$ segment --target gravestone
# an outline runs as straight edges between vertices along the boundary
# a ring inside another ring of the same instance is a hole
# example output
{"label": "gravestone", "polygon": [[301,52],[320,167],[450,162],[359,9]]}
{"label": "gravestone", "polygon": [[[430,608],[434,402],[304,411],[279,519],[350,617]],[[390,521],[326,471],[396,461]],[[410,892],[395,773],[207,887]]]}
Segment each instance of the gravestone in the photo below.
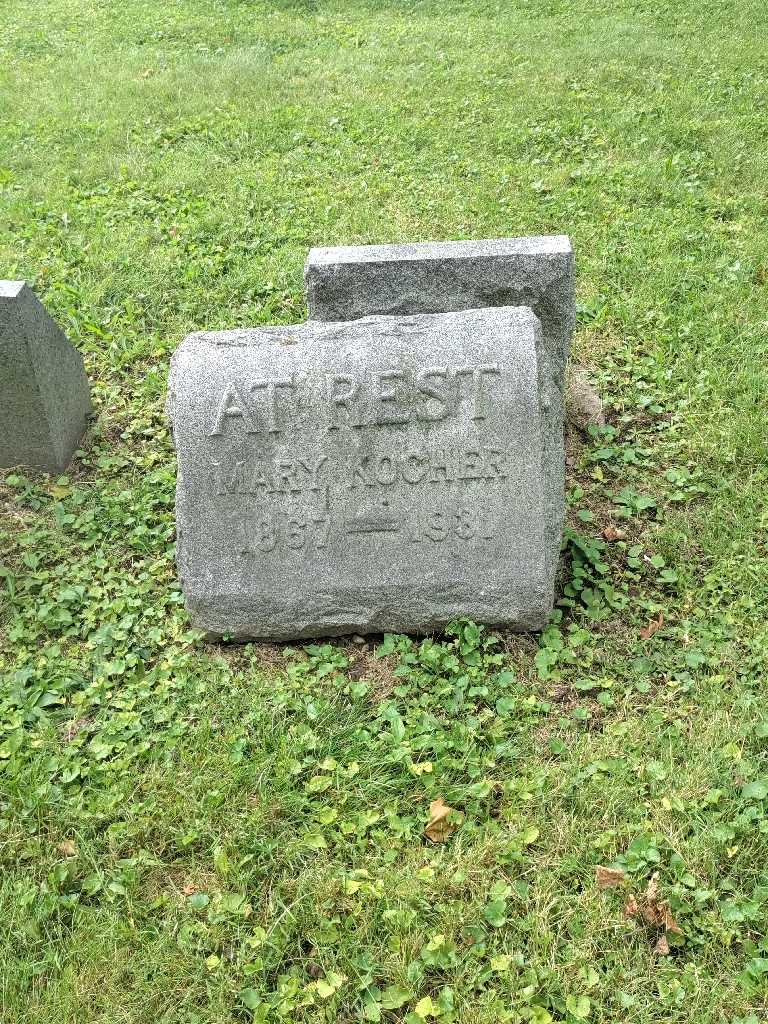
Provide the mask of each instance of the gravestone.
{"label": "gravestone", "polygon": [[348,320],[376,314],[399,314],[432,313],[486,307],[529,306],[542,324],[542,346],[539,356],[542,386],[541,399],[546,411],[544,426],[544,470],[549,498],[545,509],[547,558],[550,572],[554,574],[559,556],[564,508],[564,376],[575,319],[574,278],[574,254],[567,235],[481,240],[322,248],[311,249],[304,268],[309,316],[321,321]]}
{"label": "gravestone", "polygon": [[88,381],[85,375],[82,359],[24,281],[0,281],[0,468],[22,466],[58,474],[66,468],[84,433],[91,410]]}
{"label": "gravestone", "polygon": [[528,307],[509,307],[407,316],[373,316],[354,321],[188,335],[173,357],[168,402],[178,460],[177,505],[177,563],[192,623],[217,637],[286,639],[387,630],[425,633],[461,615],[522,630],[542,629],[552,608],[554,578],[547,550],[546,519],[553,496],[544,464],[544,441],[551,412],[542,373],[543,336],[540,321]]}

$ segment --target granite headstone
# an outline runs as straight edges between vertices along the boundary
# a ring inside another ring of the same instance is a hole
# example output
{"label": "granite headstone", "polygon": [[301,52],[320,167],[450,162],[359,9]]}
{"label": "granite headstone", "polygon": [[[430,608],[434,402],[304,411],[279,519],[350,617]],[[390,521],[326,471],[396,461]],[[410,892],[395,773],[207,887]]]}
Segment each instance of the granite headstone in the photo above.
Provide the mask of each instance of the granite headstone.
{"label": "granite headstone", "polygon": [[84,433],[91,410],[89,388],[82,359],[24,281],[0,281],[0,468],[22,466],[58,474],[66,468]]}
{"label": "granite headstone", "polygon": [[543,336],[540,321],[528,307],[509,307],[434,314],[365,317],[354,321],[188,335],[173,357],[168,402],[178,460],[177,505],[177,563],[192,623],[218,637],[288,639],[389,630],[425,633],[461,615],[522,630],[542,628],[552,608],[554,577],[547,550],[548,483],[544,463],[544,436],[548,429],[548,385],[542,376]]}

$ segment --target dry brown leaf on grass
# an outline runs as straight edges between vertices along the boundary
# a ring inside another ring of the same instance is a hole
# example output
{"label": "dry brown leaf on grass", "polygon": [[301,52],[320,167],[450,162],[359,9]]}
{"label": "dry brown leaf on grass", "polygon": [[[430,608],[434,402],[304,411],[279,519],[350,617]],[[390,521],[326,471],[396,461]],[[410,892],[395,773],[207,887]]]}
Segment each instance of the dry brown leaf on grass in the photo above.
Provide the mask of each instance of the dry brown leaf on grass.
{"label": "dry brown leaf on grass", "polygon": [[666,932],[681,935],[684,933],[672,915],[667,904],[664,911],[664,919],[663,921]]}
{"label": "dry brown leaf on grass", "polygon": [[634,894],[630,894],[625,905],[624,912],[625,917],[630,918],[640,915],[645,922],[654,928],[663,930],[656,943],[655,950],[661,955],[669,955],[670,949],[667,936],[671,934],[682,935],[682,930],[672,915],[668,901],[659,898],[659,892],[658,873],[654,873],[649,881],[645,893],[638,899]]}
{"label": "dry brown leaf on grass", "polygon": [[649,881],[647,889],[643,899],[643,916],[648,923],[656,927],[662,927],[667,931],[677,934],[682,934],[682,931],[672,915],[668,901],[659,899],[658,873],[654,873]]}
{"label": "dry brown leaf on grass", "polygon": [[639,907],[634,894],[630,894],[627,899],[624,909],[624,916],[628,918],[633,917],[639,912]]}
{"label": "dry brown leaf on grass", "polygon": [[444,843],[449,839],[451,834],[458,826],[459,822],[447,820],[450,814],[456,814],[455,810],[445,803],[441,797],[430,803],[429,812],[429,819],[424,831],[425,836],[433,843]]}
{"label": "dry brown leaf on grass", "polygon": [[615,887],[619,885],[625,880],[626,874],[622,869],[615,869],[599,865],[597,865],[595,874],[596,882],[600,889],[607,889]]}
{"label": "dry brown leaf on grass", "polygon": [[653,906],[657,903],[659,890],[658,881],[658,872],[654,872],[649,880],[644,897],[644,904]]}
{"label": "dry brown leaf on grass", "polygon": [[651,619],[646,627],[640,629],[639,634],[641,638],[646,640],[651,638],[665,623],[663,612],[660,612],[656,619]]}

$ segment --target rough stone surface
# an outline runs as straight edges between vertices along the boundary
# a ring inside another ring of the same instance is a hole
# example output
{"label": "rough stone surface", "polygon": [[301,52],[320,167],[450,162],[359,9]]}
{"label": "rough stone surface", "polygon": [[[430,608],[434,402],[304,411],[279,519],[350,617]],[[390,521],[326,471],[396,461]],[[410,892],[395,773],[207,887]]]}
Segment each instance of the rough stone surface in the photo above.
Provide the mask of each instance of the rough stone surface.
{"label": "rough stone surface", "polygon": [[544,470],[551,500],[546,511],[546,544],[552,572],[559,556],[564,506],[564,376],[575,319],[574,278],[574,255],[568,236],[557,235],[483,240],[321,248],[312,248],[306,261],[305,276],[309,314],[315,320],[349,320],[370,315],[432,313],[485,307],[530,306],[542,323],[543,345],[540,355],[543,403],[547,411],[544,426]]}
{"label": "rough stone surface", "polygon": [[405,315],[513,305],[531,307],[542,323],[544,339],[555,369],[562,373],[567,359],[575,318],[573,249],[566,235],[364,246],[311,248],[304,270],[309,316],[313,319],[325,321],[351,320],[372,315]]}
{"label": "rough stone surface", "polygon": [[523,630],[542,628],[553,605],[554,571],[547,549],[546,512],[553,499],[543,464],[543,435],[548,413],[543,397],[541,324],[529,308],[508,307],[429,315],[366,318],[346,323],[308,323],[303,326],[189,335],[173,357],[168,401],[179,465],[177,489],[178,568],[192,622],[214,635],[283,639],[389,630],[426,632],[462,615]]}
{"label": "rough stone surface", "polygon": [[587,368],[579,365],[570,364],[567,377],[566,396],[566,413],[569,423],[583,432],[587,432],[590,426],[605,426],[605,418],[602,401],[599,395],[591,385]]}
{"label": "rough stone surface", "polygon": [[0,281],[0,467],[22,466],[59,474],[66,468],[85,430],[91,410],[89,388],[82,359],[33,293],[23,281]]}

